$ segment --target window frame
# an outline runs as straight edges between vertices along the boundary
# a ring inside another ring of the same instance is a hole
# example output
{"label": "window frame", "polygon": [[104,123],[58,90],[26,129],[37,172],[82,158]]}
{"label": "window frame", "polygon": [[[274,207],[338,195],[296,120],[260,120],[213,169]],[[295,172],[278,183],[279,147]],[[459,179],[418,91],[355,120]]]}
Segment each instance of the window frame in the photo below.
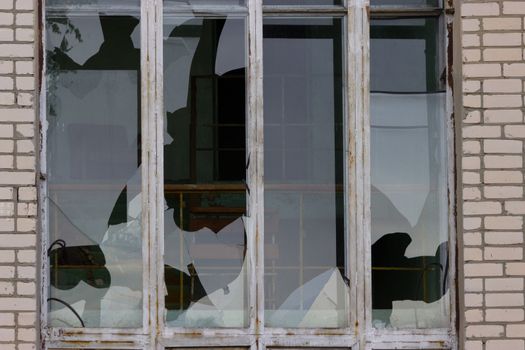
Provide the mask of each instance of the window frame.
{"label": "window frame", "polygon": [[[164,212],[157,209],[164,207],[163,158],[163,119],[164,114],[163,91],[163,0],[140,0],[141,76],[142,182],[143,274],[143,327],[131,329],[113,328],[51,328],[47,327],[48,263],[46,254],[48,243],[46,163],[46,126],[45,1],[39,2],[40,49],[39,54],[40,67],[39,116],[41,126],[39,191],[41,242],[40,252],[41,271],[40,290],[41,344],[43,349],[81,348],[96,349],[155,349],[217,346],[222,347],[240,346],[254,350],[269,347],[344,347],[354,349],[457,349],[456,273],[456,249],[454,119],[452,68],[452,42],[454,11],[452,1],[445,1],[444,8],[392,6],[370,6],[369,0],[346,0],[339,6],[263,6],[262,0],[247,0],[247,46],[248,50],[246,119],[247,151],[251,159],[247,172],[247,181],[251,189],[247,199],[247,249],[249,289],[249,310],[250,322],[248,328],[166,328],[163,321],[164,299],[163,279],[164,234],[163,230]],[[343,18],[343,107],[345,155],[345,231],[348,238],[346,267],[351,273],[349,297],[349,326],[345,328],[313,328],[309,329],[269,328],[264,326],[264,285],[256,281],[264,281],[264,210],[264,185],[262,172],[256,169],[263,169],[263,70],[262,56],[263,44],[262,21],[267,16],[335,16]],[[373,329],[371,313],[370,168],[370,65],[369,28],[371,19],[398,16],[416,17],[431,16],[443,16],[446,43],[447,63],[446,101],[448,161],[449,246],[450,326],[445,329]]]}

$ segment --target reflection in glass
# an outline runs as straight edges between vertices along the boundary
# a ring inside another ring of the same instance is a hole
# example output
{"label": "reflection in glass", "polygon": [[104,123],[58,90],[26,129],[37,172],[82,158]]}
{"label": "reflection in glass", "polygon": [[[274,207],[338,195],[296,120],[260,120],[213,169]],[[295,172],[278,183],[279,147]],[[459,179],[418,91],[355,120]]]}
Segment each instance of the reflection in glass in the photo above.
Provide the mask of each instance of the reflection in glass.
{"label": "reflection in glass", "polygon": [[442,7],[442,0],[371,0],[370,3],[373,6],[388,6],[401,7],[399,6],[408,7],[414,6],[421,7]]}
{"label": "reflection in glass", "polygon": [[342,0],[263,0],[263,5],[282,6],[342,6],[343,4]]}
{"label": "reflection in glass", "polygon": [[142,327],[142,294],[140,136],[140,80],[139,19],[131,16],[46,16],[47,92],[47,130],[48,204],[50,281],[49,292],[49,322],[52,327]]}
{"label": "reflection in glass", "polygon": [[448,255],[447,153],[443,54],[440,20],[435,18],[376,20],[371,23],[371,146],[372,286],[373,322],[375,327],[414,328],[434,328],[447,327],[449,314]]}
{"label": "reflection in glass", "polygon": [[345,268],[345,231],[344,227],[342,89],[342,20],[337,18],[266,18],[264,22],[264,124],[265,144],[264,149],[265,199],[265,318],[267,326],[286,327],[341,327],[347,325],[347,272]]}
{"label": "reflection in glass", "polygon": [[241,327],[247,325],[247,292],[246,240],[244,222],[246,207],[246,189],[245,92],[246,78],[245,17],[186,17],[164,16],[164,58],[165,106],[166,110],[164,144],[165,249],[166,316],[168,326],[185,327]]}

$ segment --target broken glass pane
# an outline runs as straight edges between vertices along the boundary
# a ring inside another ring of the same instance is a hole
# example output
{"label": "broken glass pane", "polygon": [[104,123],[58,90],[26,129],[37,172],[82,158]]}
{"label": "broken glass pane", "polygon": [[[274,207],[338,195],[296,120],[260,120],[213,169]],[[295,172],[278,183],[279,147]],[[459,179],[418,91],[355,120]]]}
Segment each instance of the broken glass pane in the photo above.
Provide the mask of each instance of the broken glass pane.
{"label": "broken glass pane", "polygon": [[264,150],[265,198],[265,320],[267,326],[284,327],[342,327],[347,325],[348,273],[345,269],[346,253],[346,241],[344,217],[343,100],[342,69],[343,65],[342,42],[342,20],[338,18],[265,18],[264,23],[264,125],[265,141]]}
{"label": "broken glass pane", "polygon": [[140,80],[139,18],[126,15],[87,15],[83,16],[46,16],[47,94],[47,156],[48,184],[47,193],[49,244],[47,252],[49,259],[49,322],[52,327],[142,327],[142,246],[141,213]]}
{"label": "broken glass pane", "polygon": [[247,167],[245,125],[246,47],[246,20],[243,16],[183,17],[164,15],[164,55],[165,113],[164,148],[165,250],[166,320],[169,327],[242,327],[248,324],[247,301],[246,233],[245,228],[246,194],[249,189],[246,184],[246,171]]}
{"label": "broken glass pane", "polygon": [[371,25],[371,144],[372,289],[373,323],[376,328],[434,328],[447,327],[449,322],[448,247],[447,136],[444,83],[445,79],[443,43],[441,21],[435,17],[414,19],[374,20]]}

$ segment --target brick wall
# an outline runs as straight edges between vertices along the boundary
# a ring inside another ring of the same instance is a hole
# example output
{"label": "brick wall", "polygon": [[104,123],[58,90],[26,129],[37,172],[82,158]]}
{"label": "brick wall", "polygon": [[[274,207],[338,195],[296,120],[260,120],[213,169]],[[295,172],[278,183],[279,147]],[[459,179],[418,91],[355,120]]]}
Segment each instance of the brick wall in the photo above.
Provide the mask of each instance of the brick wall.
{"label": "brick wall", "polygon": [[524,46],[524,29],[525,1],[478,1],[464,1],[461,7],[462,25],[463,89],[464,111],[462,131],[463,221],[465,308],[465,349],[470,350],[525,350],[525,325],[524,292],[525,262],[523,253],[525,202],[523,189],[524,169],[523,156],[525,133],[523,93],[525,80]]}
{"label": "brick wall", "polygon": [[34,0],[0,0],[0,350],[22,350],[37,349],[35,328],[37,311],[36,292],[36,249],[37,241],[35,232],[37,212],[35,178],[35,122],[36,116],[34,108],[34,35],[35,31]]}

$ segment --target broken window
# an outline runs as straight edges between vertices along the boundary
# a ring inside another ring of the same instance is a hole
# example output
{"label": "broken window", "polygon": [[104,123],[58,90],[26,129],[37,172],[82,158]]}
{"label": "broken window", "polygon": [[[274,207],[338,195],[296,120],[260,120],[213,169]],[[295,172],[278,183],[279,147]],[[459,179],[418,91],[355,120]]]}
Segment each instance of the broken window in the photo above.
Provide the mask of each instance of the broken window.
{"label": "broken window", "polygon": [[[43,162],[44,247],[43,342],[46,348],[207,349],[342,349],[403,347],[407,342],[449,350],[453,343],[453,253],[450,246],[449,105],[444,12],[437,1],[373,1],[369,20],[366,4],[335,0],[302,0],[298,2],[270,0],[80,0],[47,0],[45,11],[45,116]],[[433,337],[412,339],[423,327]]]}

